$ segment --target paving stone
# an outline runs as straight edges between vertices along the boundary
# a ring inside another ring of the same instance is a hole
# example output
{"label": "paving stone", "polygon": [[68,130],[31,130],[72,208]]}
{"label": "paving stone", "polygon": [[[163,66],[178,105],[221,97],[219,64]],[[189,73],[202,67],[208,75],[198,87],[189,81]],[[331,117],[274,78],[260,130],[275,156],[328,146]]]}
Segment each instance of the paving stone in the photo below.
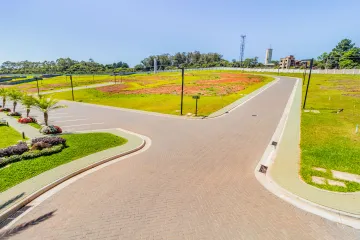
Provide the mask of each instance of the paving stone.
{"label": "paving stone", "polygon": [[318,167],[314,167],[311,169],[322,172],[326,172],[327,170],[323,168]]}
{"label": "paving stone", "polygon": [[[52,211],[57,210],[54,216],[36,224],[27,224],[12,236],[11,240],[68,239],[84,238],[89,239],[165,239],[178,240],[189,239],[224,240],[257,239],[276,240],[280,239],[359,240],[359,231],[327,220],[299,209],[277,197],[262,186],[254,176],[254,169],[269,142],[281,117],[294,84],[294,79],[285,78],[250,101],[223,117],[210,120],[199,120],[195,121],[150,115],[132,111],[118,110],[73,102],[65,102],[69,106],[65,111],[70,114],[82,114],[82,117],[105,121],[107,129],[119,127],[148,136],[151,140],[151,145],[148,150],[96,171],[74,182],[40,204],[17,222],[14,227],[28,223]],[[96,126],[82,126],[77,129],[86,130]],[[259,115],[255,120],[250,115],[255,112]]]}
{"label": "paving stone", "polygon": [[325,183],[325,178],[316,176],[312,176],[312,182],[318,184],[324,185]]}
{"label": "paving stone", "polygon": [[346,184],[343,182],[333,180],[329,179],[327,181],[329,185],[337,186],[346,187]]}
{"label": "paving stone", "polygon": [[334,170],[331,170],[333,177],[333,178],[340,179],[342,180],[355,182],[360,183],[360,175],[348,173]]}

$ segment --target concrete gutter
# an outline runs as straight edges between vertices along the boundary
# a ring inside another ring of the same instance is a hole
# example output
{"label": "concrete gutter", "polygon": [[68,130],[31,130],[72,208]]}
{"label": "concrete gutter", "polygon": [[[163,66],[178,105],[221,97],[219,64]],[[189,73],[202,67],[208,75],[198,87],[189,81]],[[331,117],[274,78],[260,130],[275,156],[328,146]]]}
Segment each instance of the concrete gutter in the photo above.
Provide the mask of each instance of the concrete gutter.
{"label": "concrete gutter", "polygon": [[[295,85],[278,126],[268,146],[255,170],[255,175],[259,182],[272,193],[291,204],[304,210],[336,222],[360,229],[360,195],[358,192],[354,193],[341,193],[328,191],[317,188],[307,184],[299,177],[300,155],[300,149],[299,145],[300,139],[301,101],[302,97],[301,79],[297,79]],[[260,173],[259,170],[261,165],[268,166],[267,174]],[[273,141],[278,142],[276,148],[272,144]]]}
{"label": "concrete gutter", "polygon": [[122,137],[128,140],[126,144],[99,152],[93,154],[73,161],[42,173],[15,186],[1,193],[0,194],[0,199],[1,205],[8,203],[8,205],[2,207],[0,211],[0,223],[5,221],[21,208],[51,189],[78,175],[105,163],[141,150],[145,146],[147,138],[143,136],[127,131],[120,129],[109,129],[107,130],[102,130],[90,131],[93,132],[108,132]]}

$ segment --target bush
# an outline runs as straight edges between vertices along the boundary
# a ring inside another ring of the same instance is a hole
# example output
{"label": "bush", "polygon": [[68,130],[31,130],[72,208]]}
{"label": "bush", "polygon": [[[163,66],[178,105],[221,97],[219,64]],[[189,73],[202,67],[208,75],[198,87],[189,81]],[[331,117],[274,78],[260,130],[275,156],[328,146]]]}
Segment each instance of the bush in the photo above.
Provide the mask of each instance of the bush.
{"label": "bush", "polygon": [[37,143],[42,142],[49,144],[52,146],[58,145],[61,144],[65,146],[66,142],[66,139],[59,137],[42,137],[33,139],[32,138],[31,145],[32,146]]}
{"label": "bush", "polygon": [[8,108],[0,108],[0,112],[9,112],[12,111]]}
{"label": "bush", "polygon": [[23,118],[19,118],[18,121],[20,123],[26,124],[27,123],[37,123],[37,120],[35,118],[31,117],[27,117]]}
{"label": "bush", "polygon": [[12,146],[2,149],[0,149],[0,157],[8,157],[14,155],[19,155],[23,154],[23,153],[28,151],[29,149],[26,143],[24,142],[20,142],[16,145]]}
{"label": "bush", "polygon": [[0,167],[2,167],[6,165],[11,163],[16,162],[23,160],[27,160],[35,158],[42,156],[46,156],[61,152],[62,150],[65,146],[63,145],[58,145],[50,148],[46,148],[42,150],[38,150],[26,152],[20,155],[13,155],[9,157],[1,158],[0,159]]}
{"label": "bush", "polygon": [[45,126],[40,129],[40,132],[44,134],[55,134],[62,133],[62,129],[60,127],[52,125],[48,126]]}
{"label": "bush", "polygon": [[21,118],[21,113],[17,112],[12,112],[7,114],[9,115],[7,116],[20,116]]}
{"label": "bush", "polygon": [[51,146],[50,144],[43,142],[38,142],[33,145],[32,146],[31,151],[37,150],[41,150],[46,148],[50,148]]}

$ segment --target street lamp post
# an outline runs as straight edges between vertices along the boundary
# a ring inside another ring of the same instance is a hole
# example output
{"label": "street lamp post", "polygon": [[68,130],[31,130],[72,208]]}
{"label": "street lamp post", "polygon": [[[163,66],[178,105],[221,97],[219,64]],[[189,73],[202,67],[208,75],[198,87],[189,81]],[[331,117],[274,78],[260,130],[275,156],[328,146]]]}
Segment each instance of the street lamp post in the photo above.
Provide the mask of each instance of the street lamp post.
{"label": "street lamp post", "polygon": [[73,86],[72,75],[68,76],[70,77],[71,86],[72,90],[72,99],[74,102],[74,93]]}
{"label": "street lamp post", "polygon": [[182,75],[182,81],[181,96],[181,115],[183,115],[183,100],[184,86],[184,67],[181,67]]}
{"label": "street lamp post", "polygon": [[38,77],[35,77],[36,82],[37,80],[37,85],[38,97],[40,97],[39,85],[38,80],[39,80]]}
{"label": "street lamp post", "polygon": [[[304,102],[303,105],[303,109],[305,109],[306,105],[307,98],[309,86],[310,82],[312,69],[313,65],[313,59],[314,61],[313,57],[311,60],[310,58],[310,65],[309,69],[310,67],[309,73],[307,85],[305,96]],[[307,59],[306,61],[308,61]]]}

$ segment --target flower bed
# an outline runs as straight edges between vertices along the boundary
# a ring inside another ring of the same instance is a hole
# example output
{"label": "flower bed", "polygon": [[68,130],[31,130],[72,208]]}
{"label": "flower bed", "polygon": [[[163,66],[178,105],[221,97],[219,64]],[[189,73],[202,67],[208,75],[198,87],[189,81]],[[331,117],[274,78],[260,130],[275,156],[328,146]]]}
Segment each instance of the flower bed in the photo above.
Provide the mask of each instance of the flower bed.
{"label": "flower bed", "polygon": [[12,146],[2,149],[0,149],[0,158],[3,157],[8,157],[14,155],[20,155],[29,150],[29,148],[25,142],[20,142],[16,145]]}
{"label": "flower bed", "polygon": [[48,126],[45,126],[40,129],[40,132],[44,134],[57,134],[62,133],[62,129],[60,127],[52,125]]}
{"label": "flower bed", "polygon": [[9,148],[0,149],[0,167],[7,165],[7,164],[23,160],[31,159],[36,158],[41,156],[45,156],[60,152],[66,147],[66,140],[60,137],[43,137],[39,138],[32,139],[30,146],[31,148],[30,150],[29,147],[25,142],[20,142],[16,145],[8,147]]}
{"label": "flower bed", "polygon": [[35,118],[31,117],[27,117],[23,118],[19,118],[18,121],[18,122],[23,124],[30,123],[37,123],[37,120]]}
{"label": "flower bed", "polygon": [[37,143],[42,142],[49,144],[52,146],[58,145],[60,144],[65,145],[66,143],[66,139],[59,137],[42,137],[38,138],[32,139],[31,144],[32,146]]}
{"label": "flower bed", "polygon": [[12,111],[8,108],[0,108],[0,112],[9,112]]}
{"label": "flower bed", "polygon": [[17,112],[12,112],[7,114],[9,115],[7,116],[20,116],[21,118],[21,113]]}

